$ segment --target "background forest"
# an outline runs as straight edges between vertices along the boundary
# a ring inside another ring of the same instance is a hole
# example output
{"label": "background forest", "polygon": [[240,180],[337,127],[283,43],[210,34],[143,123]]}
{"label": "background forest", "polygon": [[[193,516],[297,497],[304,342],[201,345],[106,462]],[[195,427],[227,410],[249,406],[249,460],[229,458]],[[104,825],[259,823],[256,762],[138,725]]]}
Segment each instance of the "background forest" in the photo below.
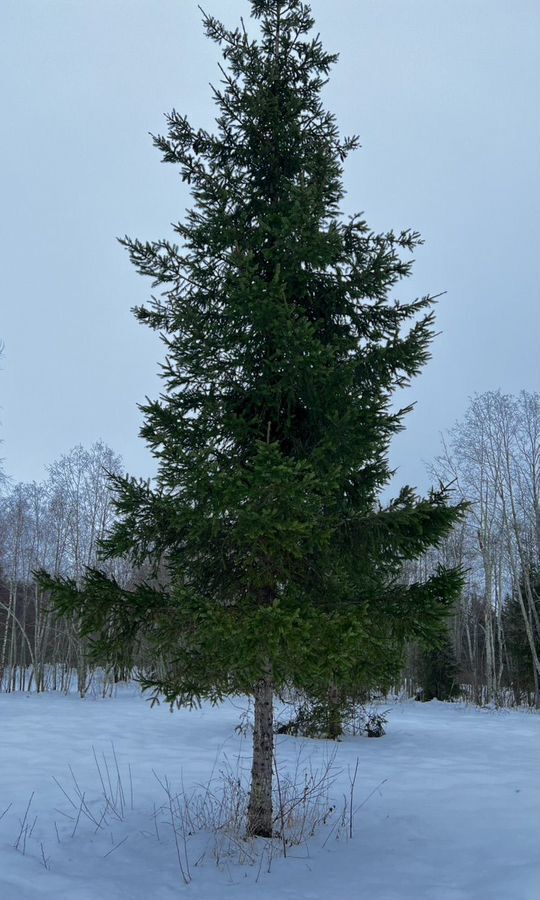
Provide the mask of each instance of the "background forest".
{"label": "background forest", "polygon": [[[393,690],[426,699],[462,698],[481,704],[540,706],[540,395],[523,391],[518,397],[491,391],[474,397],[464,417],[443,438],[440,454],[429,467],[433,482],[452,483],[455,498],[470,502],[468,513],[437,551],[431,551],[403,570],[403,583],[428,576],[440,564],[464,567],[467,582],[450,620],[446,642],[436,650],[427,651],[416,645],[409,646],[402,681]],[[108,473],[122,473],[122,459],[100,441],[89,448],[75,447],[48,467],[45,482],[13,484],[4,476],[0,507],[0,689],[4,691],[29,690],[69,690],[75,687],[83,695],[94,686],[95,668],[88,663],[86,642],[78,636],[77,622],[57,616],[31,575],[41,567],[57,575],[80,580],[86,567],[96,564],[97,542],[105,536],[115,519]],[[137,583],[147,575],[126,562],[114,560],[100,563],[125,588]],[[99,681],[101,690],[109,690],[115,681],[135,673],[111,670]],[[144,653],[134,662],[136,669],[145,671]]]}

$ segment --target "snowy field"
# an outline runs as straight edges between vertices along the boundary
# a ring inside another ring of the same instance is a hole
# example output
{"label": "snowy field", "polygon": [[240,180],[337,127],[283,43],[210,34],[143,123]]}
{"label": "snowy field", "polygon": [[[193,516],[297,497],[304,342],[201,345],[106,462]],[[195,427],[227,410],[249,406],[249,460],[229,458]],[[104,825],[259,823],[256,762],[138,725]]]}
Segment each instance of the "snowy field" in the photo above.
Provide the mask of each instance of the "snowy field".
{"label": "snowy field", "polygon": [[[303,770],[311,768],[312,776],[330,768],[333,811],[314,836],[307,835],[282,858],[278,841],[236,846],[225,836],[216,837],[196,827],[205,808],[215,809],[223,787],[220,771],[249,766],[249,738],[236,733],[242,703],[170,714],[165,706],[151,708],[132,688],[123,688],[113,700],[45,695],[0,695],[0,896],[5,900],[167,900],[176,898],[249,900],[342,900],[537,900],[540,895],[540,770],[539,759],[540,717],[532,713],[483,711],[435,702],[395,704],[390,713],[387,735],[379,740],[351,736],[339,744],[278,737],[279,767],[285,791],[288,771],[302,784]],[[358,770],[353,795],[353,836],[349,837],[351,781],[358,759]],[[330,807],[323,789],[318,809]]]}

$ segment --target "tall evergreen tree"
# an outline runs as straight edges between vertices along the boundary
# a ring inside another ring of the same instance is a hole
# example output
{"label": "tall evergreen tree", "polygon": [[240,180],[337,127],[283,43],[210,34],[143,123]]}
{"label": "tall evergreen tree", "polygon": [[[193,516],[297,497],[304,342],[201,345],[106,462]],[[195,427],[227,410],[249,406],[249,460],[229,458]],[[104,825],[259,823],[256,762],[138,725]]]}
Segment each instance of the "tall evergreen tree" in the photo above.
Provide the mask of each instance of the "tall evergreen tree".
{"label": "tall evergreen tree", "polygon": [[[531,665],[531,652],[521,605],[517,596],[518,588],[524,593],[524,587],[522,583],[517,586],[512,595],[506,598],[502,612],[502,621],[505,644],[507,671],[507,683],[512,685],[517,703],[522,703],[522,692],[534,694],[537,703],[537,684],[534,675],[534,669]],[[529,627],[532,633],[537,654],[540,655],[540,571],[532,564],[530,570],[526,576],[532,589],[533,605],[529,609]]]}
{"label": "tall evergreen tree", "polygon": [[429,701],[435,699],[442,701],[449,700],[459,692],[457,664],[454,648],[450,635],[442,636],[438,646],[427,648],[420,648],[419,669],[418,675],[422,689],[422,700]]}
{"label": "tall evergreen tree", "polygon": [[142,677],[142,687],[155,689],[172,702],[188,703],[242,691],[255,698],[254,750],[247,832],[257,835],[272,834],[273,691],[286,683],[318,690],[333,684],[382,681],[394,675],[405,639],[435,636],[460,587],[460,572],[442,569],[425,583],[402,586],[399,577],[403,561],[419,555],[446,535],[460,514],[442,489],[421,500],[409,486],[383,508],[377,498],[390,479],[388,445],[408,409],[392,411],[391,398],[426,363],[433,325],[432,296],[405,303],[391,298],[394,286],[411,271],[408,255],[421,241],[416,231],[373,233],[360,215],[342,220],[342,161],[357,145],[356,138],[340,140],[334,117],[322,107],[321,92],[336,56],[323,50],[308,6],[299,0],[251,0],[251,12],[261,28],[256,40],[243,27],[231,31],[209,14],[203,17],[207,35],[222,48],[222,83],[213,91],[218,110],[216,133],[194,128],[175,110],[168,118],[168,134],[154,138],[156,146],[190,186],[194,206],[175,228],[180,242],[122,240],[138,272],[151,278],[157,294],[134,315],[160,334],[166,347],[162,396],[141,406],[146,420],[141,432],[160,464],[156,484],[115,477],[119,521],[102,549],[106,557],[129,555],[135,563],[165,567],[168,575],[127,591],[96,569],[88,572],[83,586],[39,576],[63,612],[77,610],[98,656],[121,665],[141,640],[152,648],[156,668]]}

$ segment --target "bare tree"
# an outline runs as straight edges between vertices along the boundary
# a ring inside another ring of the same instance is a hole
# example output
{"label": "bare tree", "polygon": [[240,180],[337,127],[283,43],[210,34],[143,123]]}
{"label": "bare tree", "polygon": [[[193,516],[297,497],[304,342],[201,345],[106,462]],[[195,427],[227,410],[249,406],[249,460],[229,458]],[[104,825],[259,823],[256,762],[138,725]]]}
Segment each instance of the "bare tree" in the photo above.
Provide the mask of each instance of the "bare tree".
{"label": "bare tree", "polygon": [[[81,578],[86,566],[96,565],[98,543],[105,535],[112,522],[114,514],[108,474],[121,472],[121,459],[101,441],[86,450],[78,445],[51,465],[45,483],[17,484],[0,499],[0,567],[4,589],[0,593],[0,683],[11,690],[45,687],[47,666],[52,666],[53,687],[69,687],[72,668],[76,671],[79,692],[84,695],[89,685],[86,645],[79,637],[76,623],[63,621],[51,613],[46,598],[38,588],[32,576],[34,570],[45,567],[56,574],[76,579]],[[117,562],[115,576],[121,581],[129,578],[129,567]]]}
{"label": "bare tree", "polygon": [[[540,704],[539,689],[540,667],[538,651],[540,626],[533,585],[539,566],[540,534],[539,482],[540,464],[540,395],[523,391],[516,398],[497,391],[475,396],[462,422],[455,425],[443,443],[443,451],[434,464],[433,471],[443,479],[453,479],[462,497],[471,503],[470,513],[467,518],[465,542],[469,547],[469,563],[471,578],[469,596],[483,596],[483,649],[488,700],[494,699],[500,691],[505,662],[505,640],[502,615],[505,595],[511,592],[518,598],[530,652],[536,704]],[[466,633],[471,660],[476,653],[469,629]],[[469,626],[467,615],[464,619],[466,630]]]}

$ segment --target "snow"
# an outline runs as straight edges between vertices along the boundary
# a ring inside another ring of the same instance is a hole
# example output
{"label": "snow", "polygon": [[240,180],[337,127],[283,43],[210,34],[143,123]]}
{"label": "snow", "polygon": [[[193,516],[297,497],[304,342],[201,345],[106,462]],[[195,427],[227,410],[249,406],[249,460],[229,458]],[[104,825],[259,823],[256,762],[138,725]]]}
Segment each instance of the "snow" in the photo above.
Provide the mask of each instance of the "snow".
{"label": "snow", "polygon": [[[260,842],[248,850],[254,857],[251,864],[224,855],[216,860],[216,840],[206,831],[180,838],[178,853],[190,869],[191,883],[184,885],[166,805],[153,821],[166,796],[156,777],[178,791],[203,793],[210,779],[216,791],[223,765],[249,767],[249,738],[236,733],[243,701],[228,702],[217,708],[169,712],[166,706],[151,708],[134,687],[125,687],[110,699],[55,695],[0,694],[0,817],[0,864],[0,897],[5,900],[163,900],[185,897],[195,900],[277,900],[332,900],[343,897],[379,900],[534,900],[540,897],[540,849],[537,837],[540,807],[539,748],[540,717],[532,713],[483,710],[453,704],[408,702],[393,704],[384,738],[348,737],[339,744],[280,736],[277,741],[280,772],[330,765],[335,779],[330,789],[338,810],[317,833],[289,851],[286,859],[279,855],[279,842]],[[77,787],[90,814],[99,818],[105,806],[94,751],[111,797],[116,783],[115,753],[124,791],[124,814],[117,817],[109,810],[99,828],[82,809]],[[350,795],[352,774],[358,761],[353,838],[339,812]]]}

